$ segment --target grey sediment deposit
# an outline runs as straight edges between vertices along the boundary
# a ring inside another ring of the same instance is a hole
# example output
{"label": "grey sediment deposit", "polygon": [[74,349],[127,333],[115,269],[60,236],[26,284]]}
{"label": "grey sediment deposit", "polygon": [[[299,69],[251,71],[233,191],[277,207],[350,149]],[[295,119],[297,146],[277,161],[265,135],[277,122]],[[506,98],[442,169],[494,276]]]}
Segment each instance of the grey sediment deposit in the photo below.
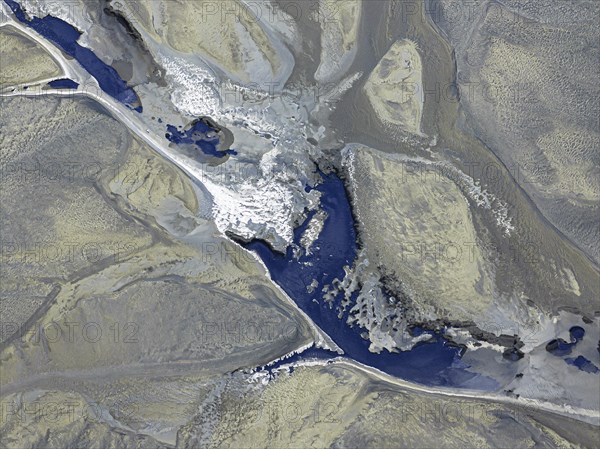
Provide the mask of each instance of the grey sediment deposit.
{"label": "grey sediment deposit", "polygon": [[[364,77],[356,83],[356,87],[342,98],[332,116],[332,122],[338,133],[346,142],[358,142],[384,152],[449,162],[505,204],[514,229],[508,238],[496,223],[496,217],[476,208],[471,208],[474,224],[478,237],[487,243],[501,259],[495,262],[495,277],[499,292],[515,292],[515,275],[521,273],[518,288],[532,301],[544,310],[555,312],[564,307],[573,307],[589,317],[600,311],[598,269],[582,251],[546,220],[511,172],[480,139],[457,126],[462,105],[444,89],[456,85],[456,64],[453,51],[446,40],[439,35],[421,7],[411,15],[396,2],[373,2],[364,12],[357,57],[351,70],[369,72],[399,38],[408,38],[416,42],[423,61],[423,83],[425,93],[422,124],[422,130],[429,138],[413,138],[398,127],[392,129],[378,120],[363,92]],[[424,168],[419,171],[424,181],[443,176],[444,169]],[[571,272],[576,279],[577,286],[570,287]],[[408,162],[398,162],[407,170],[411,170]]]}
{"label": "grey sediment deposit", "polygon": [[453,2],[437,0],[428,2],[432,18],[454,49],[459,77],[457,82],[462,92],[460,118],[461,127],[481,139],[507,167],[545,217],[597,265],[600,257],[598,219],[600,194],[598,163],[599,130],[597,117],[599,113],[598,97],[600,76],[597,69],[598,47],[593,44],[600,36],[596,24],[600,9],[598,2],[535,2],[527,6],[514,2],[499,3],[482,1],[453,12]]}

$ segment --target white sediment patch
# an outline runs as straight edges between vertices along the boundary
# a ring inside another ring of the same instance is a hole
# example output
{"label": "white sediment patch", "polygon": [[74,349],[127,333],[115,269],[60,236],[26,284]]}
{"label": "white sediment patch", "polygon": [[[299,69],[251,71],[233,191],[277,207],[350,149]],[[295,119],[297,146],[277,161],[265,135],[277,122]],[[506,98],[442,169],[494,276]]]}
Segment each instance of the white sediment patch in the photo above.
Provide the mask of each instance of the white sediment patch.
{"label": "white sediment patch", "polygon": [[[300,367],[323,366],[328,364],[335,360],[341,358],[337,356],[335,357],[331,356],[333,357],[329,359],[323,359],[315,358],[297,361],[286,364],[283,364],[279,367],[273,370],[277,375],[282,372],[290,374],[291,370]],[[268,366],[291,357],[296,354],[300,354],[311,347],[313,345],[309,345],[301,350],[297,351],[279,359],[272,361]],[[272,379],[267,374],[268,378],[267,382],[263,381],[263,385],[267,383]]]}
{"label": "white sediment patch", "polygon": [[314,343],[311,342],[300,347],[299,348],[271,361],[266,365],[262,367],[265,368],[273,365],[279,362],[290,358],[294,356],[295,355],[303,353],[305,351],[310,348],[314,346]]}
{"label": "white sediment patch", "polygon": [[217,86],[217,81],[215,77],[209,70],[198,65],[187,62],[184,58],[166,58],[158,51],[156,55],[158,62],[166,71],[166,77],[169,81],[172,87],[171,101],[176,108],[181,112],[187,115],[193,116],[212,115],[220,108],[221,103],[215,90],[214,86]]}
{"label": "white sediment patch", "polygon": [[335,357],[331,359],[314,359],[304,360],[283,365],[275,370],[274,371],[278,374],[282,372],[289,374],[291,373],[291,370],[300,367],[324,366],[330,363],[339,357]]}
{"label": "white sediment patch", "polygon": [[259,384],[264,386],[268,384],[271,379],[271,377],[269,373],[265,371],[259,371],[251,374],[251,375],[247,380],[248,383],[255,384]]}
{"label": "white sediment patch", "polygon": [[478,342],[478,346],[477,344],[476,346],[474,341],[471,341],[465,344],[470,351],[475,351],[479,349],[490,349],[495,351],[501,354],[503,354],[506,349],[505,347],[498,345],[493,344],[483,341]]}
{"label": "white sediment patch", "polygon": [[[214,221],[221,232],[231,231],[243,238],[248,239],[259,237],[272,241],[275,235],[283,239],[279,244],[284,247],[293,241],[293,226],[289,219],[293,204],[291,200],[292,194],[289,189],[282,185],[277,183],[260,180],[258,186],[246,182],[233,189],[222,186],[205,177],[203,183],[214,199],[213,215]],[[253,225],[262,223],[267,226],[265,235],[257,234],[257,230]]]}
{"label": "white sediment patch", "polygon": [[270,379],[267,369],[280,361],[288,359],[297,354],[299,354],[310,348],[314,346],[312,342],[299,348],[280,357],[274,359],[270,361],[266,364],[249,370],[252,375],[247,381],[252,382],[258,381],[263,384],[267,384]]}
{"label": "white sediment patch", "polygon": [[327,103],[335,101],[341,98],[362,76],[364,72],[358,72],[345,78],[329,90],[324,92],[323,95],[319,95],[319,101],[322,103]]}
{"label": "white sediment patch", "polygon": [[[303,191],[307,177],[301,164],[308,164],[300,157],[288,159],[295,152],[293,138],[280,135],[285,128],[284,123],[276,124],[268,114],[277,117],[276,111],[270,111],[270,94],[234,84],[229,81],[221,84],[209,70],[176,57],[165,57],[158,53],[159,61],[167,71],[167,78],[173,86],[171,99],[175,107],[182,113],[191,117],[207,115],[223,125],[236,127],[241,123],[256,134],[270,134],[270,150],[252,155],[254,161],[248,159],[248,154],[244,153],[246,168],[255,167],[240,174],[240,166],[233,163],[221,164],[217,175],[200,167],[196,170],[201,181],[214,199],[213,216],[220,231],[224,233],[228,231],[246,239],[261,238],[270,242],[277,250],[283,250],[292,243],[295,217],[306,207],[315,207],[316,192],[307,196]],[[256,109],[227,104],[228,98],[238,99],[242,96],[254,98],[253,103],[258,105]]]}
{"label": "white sediment patch", "polygon": [[321,210],[311,218],[311,219],[307,228],[301,237],[300,242],[301,246],[304,248],[306,255],[311,255],[314,243],[318,238],[323,228],[325,220],[327,219],[327,213]]}
{"label": "white sediment patch", "polygon": [[[272,380],[272,376],[267,371],[267,369],[277,363],[290,358],[298,354],[301,354],[310,348],[315,347],[315,343],[309,343],[299,348],[271,361],[267,364],[257,368],[250,370],[252,374],[248,380],[248,382],[259,382],[264,385],[265,385]],[[285,372],[289,373],[291,368],[302,366],[313,366],[321,363],[324,360],[318,359],[314,359],[310,360],[303,360],[282,365],[272,371],[276,373]],[[326,359],[324,363],[328,363]]]}
{"label": "white sediment patch", "polygon": [[375,353],[380,353],[384,350],[391,352],[411,350],[418,342],[430,340],[432,335],[424,334],[417,336],[413,336],[408,332],[406,320],[402,309],[403,305],[394,298],[389,298],[385,296],[382,290],[379,278],[379,274],[359,272],[351,277],[354,282],[360,279],[361,289],[349,314],[347,321],[349,325],[357,325],[364,330],[370,342],[369,351]]}

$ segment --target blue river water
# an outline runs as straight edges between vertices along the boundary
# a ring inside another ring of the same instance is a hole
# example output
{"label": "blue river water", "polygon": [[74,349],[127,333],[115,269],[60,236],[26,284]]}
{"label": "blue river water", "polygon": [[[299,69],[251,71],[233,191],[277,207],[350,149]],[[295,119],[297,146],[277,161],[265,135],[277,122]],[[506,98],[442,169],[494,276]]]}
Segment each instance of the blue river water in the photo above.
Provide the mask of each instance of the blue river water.
{"label": "blue river water", "polygon": [[176,144],[191,144],[196,146],[205,154],[219,158],[229,155],[236,155],[237,151],[230,149],[221,151],[217,148],[219,143],[218,130],[201,120],[197,120],[189,129],[180,132],[174,125],[167,125],[167,132],[165,136],[168,140]]}
{"label": "blue river water", "polygon": [[76,89],[79,85],[79,84],[69,79],[56,79],[58,80],[49,81],[48,86],[52,88],[57,88]]}
{"label": "blue river water", "polygon": [[579,370],[590,373],[595,374],[600,373],[600,369],[594,365],[591,361],[580,355],[575,358],[565,358],[565,362],[570,365],[577,367]]}
{"label": "blue river water", "polygon": [[[411,351],[390,352],[385,350],[378,354],[369,351],[370,342],[360,335],[365,329],[347,324],[348,311],[344,312],[342,319],[338,318],[338,308],[343,296],[343,292],[336,297],[331,305],[318,299],[322,288],[332,284],[335,278],[342,280],[345,276],[344,265],[352,266],[357,254],[357,238],[351,208],[343,182],[336,174],[321,174],[322,182],[315,187],[321,194],[321,207],[328,215],[311,255],[302,254],[298,257],[294,256],[292,249],[288,247],[286,255],[274,251],[264,242],[257,240],[243,244],[247,249],[257,252],[269,270],[272,278],[297,304],[344,352],[344,356],[398,377],[427,385],[446,386],[457,386],[469,384],[471,388],[493,388],[497,386],[494,381],[467,370],[468,366],[461,361],[462,348],[452,344],[440,333],[417,329],[419,333],[426,332],[433,336],[429,341],[419,343]],[[283,364],[313,357],[324,358],[338,356],[323,350],[313,349],[311,353],[301,353],[279,363]],[[298,245],[312,215],[294,231],[294,242]],[[311,295],[306,289],[315,278],[319,284]]]}
{"label": "blue river water", "polygon": [[[581,326],[574,326],[569,329],[570,339],[570,343],[561,338],[551,340],[546,346],[546,350],[554,356],[561,357],[572,354],[578,343],[584,339],[585,331]],[[600,374],[600,369],[594,365],[591,361],[581,355],[575,357],[565,357],[564,361],[568,364],[576,367],[582,371],[594,374]],[[600,353],[600,341],[598,349]]]}
{"label": "blue river water", "polygon": [[19,4],[13,0],[3,0],[11,9],[19,21],[25,24],[55,44],[67,54],[77,60],[85,70],[95,78],[103,91],[120,102],[133,108],[141,113],[141,106],[137,106],[139,102],[137,95],[118,74],[116,70],[102,61],[89,49],[82,46],[77,43],[81,33],[74,27],[61,19],[49,15],[41,19],[37,17],[28,18]]}
{"label": "blue river water", "polygon": [[[253,241],[244,245],[260,256],[268,268],[273,278],[311,319],[333,339],[338,346],[344,350],[345,356],[393,375],[427,385],[460,386],[467,384],[472,388],[494,388],[495,382],[467,370],[468,366],[461,361],[462,348],[452,345],[442,334],[421,330],[433,336],[428,342],[420,342],[411,351],[397,352],[382,351],[379,355],[369,351],[370,342],[361,336],[363,329],[347,324],[348,310],[339,319],[338,310],[344,293],[339,293],[331,304],[325,304],[317,299],[323,287],[332,285],[336,279],[343,280],[345,275],[344,266],[352,266],[357,254],[356,234],[350,206],[343,182],[336,174],[321,174],[322,180],[315,188],[322,193],[321,208],[328,215],[323,228],[314,246],[315,250],[309,255],[303,254],[296,258],[289,247],[285,255],[273,251],[262,241]],[[103,62],[90,50],[78,44],[79,31],[63,20],[50,16],[28,18],[18,3],[13,0],[4,0],[18,19],[54,43],[66,53],[76,59],[98,82],[102,90],[117,100],[133,108],[140,101],[135,93],[113,68]],[[181,131],[171,125],[167,126],[167,139],[177,144],[192,144],[197,146],[206,154],[217,157],[223,157],[228,154],[236,154],[235,150],[218,151],[217,147],[219,140],[213,128],[199,119],[189,130]],[[304,354],[297,355],[286,361],[299,360],[303,357],[333,357],[330,352],[314,349]],[[297,245],[312,216],[311,214],[304,223],[295,230],[294,240]],[[55,87],[73,87],[65,80],[60,80]],[[312,295],[307,288],[316,279],[318,284]],[[141,112],[141,106],[134,109]]]}

